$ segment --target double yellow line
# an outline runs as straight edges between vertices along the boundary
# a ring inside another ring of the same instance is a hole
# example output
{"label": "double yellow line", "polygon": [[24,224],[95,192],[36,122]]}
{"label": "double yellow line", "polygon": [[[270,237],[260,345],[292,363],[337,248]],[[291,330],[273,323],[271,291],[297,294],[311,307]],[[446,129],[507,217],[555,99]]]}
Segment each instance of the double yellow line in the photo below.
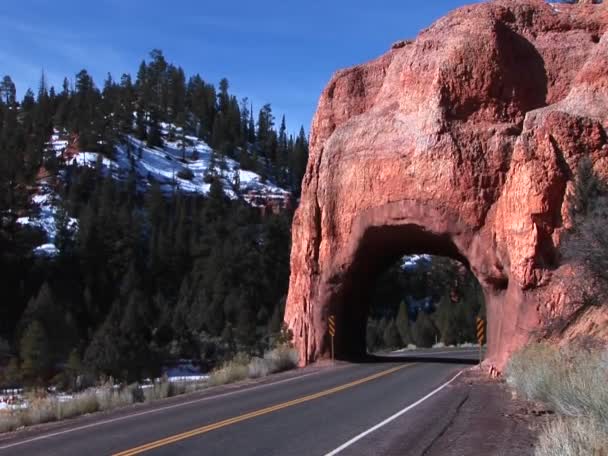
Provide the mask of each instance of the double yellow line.
{"label": "double yellow line", "polygon": [[140,454],[161,447],[165,446],[215,430],[263,415],[323,397],[363,384],[390,374],[405,368],[415,365],[415,363],[395,367],[349,383],[290,401],[279,404],[241,415],[201,427],[179,434],[162,439],[143,445],[114,454],[113,456],[130,456]]}

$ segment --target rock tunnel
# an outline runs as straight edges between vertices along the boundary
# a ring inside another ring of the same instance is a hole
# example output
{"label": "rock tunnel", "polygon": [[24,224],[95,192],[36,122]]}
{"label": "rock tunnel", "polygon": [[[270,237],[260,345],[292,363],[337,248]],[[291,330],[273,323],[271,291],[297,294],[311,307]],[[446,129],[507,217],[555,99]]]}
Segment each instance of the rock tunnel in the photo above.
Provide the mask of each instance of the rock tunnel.
{"label": "rock tunnel", "polygon": [[[450,257],[464,262],[476,276],[485,294],[488,324],[487,364],[502,370],[511,352],[534,338],[567,338],[598,329],[581,323],[579,288],[571,285],[585,281],[585,271],[576,272],[560,258],[560,244],[568,225],[568,193],[581,158],[590,157],[598,173],[608,174],[606,131],[608,111],[608,35],[604,34],[608,20],[605,5],[578,5],[559,7],[568,14],[560,14],[542,0],[497,0],[458,9],[421,33],[416,40],[400,42],[378,59],[336,73],[322,94],[311,130],[311,149],[300,205],[294,218],[290,284],[285,316],[303,365],[329,355],[327,316],[334,314],[337,320],[336,357],[346,358],[363,354],[370,285],[382,269],[405,254],[424,253]],[[552,329],[557,319],[568,323],[557,333]]]}
{"label": "rock tunnel", "polygon": [[434,232],[412,220],[408,220],[395,225],[369,226],[364,228],[353,253],[352,262],[342,277],[333,277],[332,282],[340,281],[342,287],[329,291],[327,310],[329,314],[335,315],[338,329],[335,341],[337,351],[341,357],[357,358],[365,353],[366,327],[370,308],[373,304],[370,294],[377,277],[390,265],[405,255],[428,254],[447,257],[458,260],[468,266],[468,261],[460,252],[450,234],[445,232]]}

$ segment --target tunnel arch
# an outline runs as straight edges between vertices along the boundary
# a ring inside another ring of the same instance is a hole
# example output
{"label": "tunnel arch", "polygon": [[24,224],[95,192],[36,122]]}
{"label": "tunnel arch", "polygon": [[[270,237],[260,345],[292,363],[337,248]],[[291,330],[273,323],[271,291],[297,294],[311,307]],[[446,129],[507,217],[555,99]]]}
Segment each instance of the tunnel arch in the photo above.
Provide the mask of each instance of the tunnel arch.
{"label": "tunnel arch", "polygon": [[[457,222],[455,218],[444,215],[439,218],[437,211],[426,208],[422,211],[418,204],[407,203],[391,204],[370,210],[358,218],[352,239],[344,257],[338,263],[337,271],[322,283],[323,298],[326,303],[321,318],[325,325],[330,314],[336,317],[338,330],[334,341],[336,357],[344,359],[358,359],[366,355],[365,336],[370,302],[370,294],[379,275],[389,266],[400,258],[407,255],[424,254],[446,257],[459,261],[471,271],[481,285],[485,295],[496,296],[503,293],[508,283],[507,278],[482,282],[471,265],[467,256],[471,239]],[[329,336],[326,332],[319,351],[327,353],[330,342]],[[395,216],[396,212],[404,215]]]}
{"label": "tunnel arch", "polygon": [[[501,263],[500,254],[492,240],[484,231],[467,225],[458,215],[431,203],[408,200],[389,203],[362,211],[353,218],[351,228],[339,249],[319,245],[318,259],[325,266],[310,276],[313,280],[308,289],[309,295],[299,295],[304,308],[294,307],[294,293],[295,289],[291,288],[285,319],[293,332],[302,365],[329,356],[331,349],[328,327],[328,316],[335,315],[337,328],[334,344],[336,358],[350,360],[363,358],[366,354],[366,328],[370,302],[369,297],[374,281],[385,268],[405,255],[426,254],[450,258],[460,262],[471,271],[481,286],[486,306],[488,357],[499,356],[504,345],[518,340],[517,326],[527,325],[529,307],[524,306],[524,297],[517,286],[511,286],[506,266]],[[297,314],[290,314],[297,309]]]}
{"label": "tunnel arch", "polygon": [[458,261],[469,269],[469,264],[465,257],[461,254],[448,236],[429,232],[419,225],[406,224],[398,226],[382,227],[373,227],[366,231],[355,255],[350,270],[346,273],[350,276],[344,279],[343,290],[337,295],[331,296],[328,313],[335,315],[341,329],[336,344],[338,357],[356,358],[365,353],[366,327],[374,303],[372,294],[376,283],[383,272],[402,257],[410,255],[431,255],[450,258]]}

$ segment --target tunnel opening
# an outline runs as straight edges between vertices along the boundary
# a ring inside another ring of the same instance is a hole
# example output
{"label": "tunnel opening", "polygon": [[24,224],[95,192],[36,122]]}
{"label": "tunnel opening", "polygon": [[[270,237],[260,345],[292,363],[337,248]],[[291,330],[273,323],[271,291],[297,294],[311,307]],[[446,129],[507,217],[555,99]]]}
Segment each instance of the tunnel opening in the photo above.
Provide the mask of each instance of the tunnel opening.
{"label": "tunnel opening", "polygon": [[385,349],[394,350],[412,345],[427,347],[440,343],[451,345],[474,341],[474,325],[477,316],[485,317],[485,299],[483,289],[472,270],[466,257],[460,250],[454,237],[443,232],[434,232],[416,223],[390,226],[372,226],[367,228],[359,239],[348,269],[341,278],[341,288],[331,297],[330,313],[334,314],[340,323],[340,334],[334,339],[336,358],[350,360],[367,358],[370,353]]}
{"label": "tunnel opening", "polygon": [[485,302],[480,284],[465,263],[446,257],[426,254],[404,256],[380,273],[370,291],[366,332],[366,349],[368,354],[386,353],[393,351],[407,351],[417,348],[448,347],[461,346],[476,343],[476,317],[485,318]]}

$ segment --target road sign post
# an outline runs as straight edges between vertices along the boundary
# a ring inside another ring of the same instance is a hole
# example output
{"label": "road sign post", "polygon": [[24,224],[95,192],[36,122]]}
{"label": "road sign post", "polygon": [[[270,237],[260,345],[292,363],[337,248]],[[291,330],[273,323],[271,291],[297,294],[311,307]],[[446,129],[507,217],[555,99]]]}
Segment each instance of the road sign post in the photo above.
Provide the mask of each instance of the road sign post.
{"label": "road sign post", "polygon": [[334,315],[330,315],[328,320],[328,324],[329,332],[331,339],[331,356],[332,362],[335,358],[334,351],[334,340],[336,329],[335,321],[335,317]]}
{"label": "road sign post", "polygon": [[481,365],[483,357],[482,354],[482,347],[485,340],[485,324],[484,320],[477,316],[476,323],[477,334],[477,338],[479,345],[479,364]]}

